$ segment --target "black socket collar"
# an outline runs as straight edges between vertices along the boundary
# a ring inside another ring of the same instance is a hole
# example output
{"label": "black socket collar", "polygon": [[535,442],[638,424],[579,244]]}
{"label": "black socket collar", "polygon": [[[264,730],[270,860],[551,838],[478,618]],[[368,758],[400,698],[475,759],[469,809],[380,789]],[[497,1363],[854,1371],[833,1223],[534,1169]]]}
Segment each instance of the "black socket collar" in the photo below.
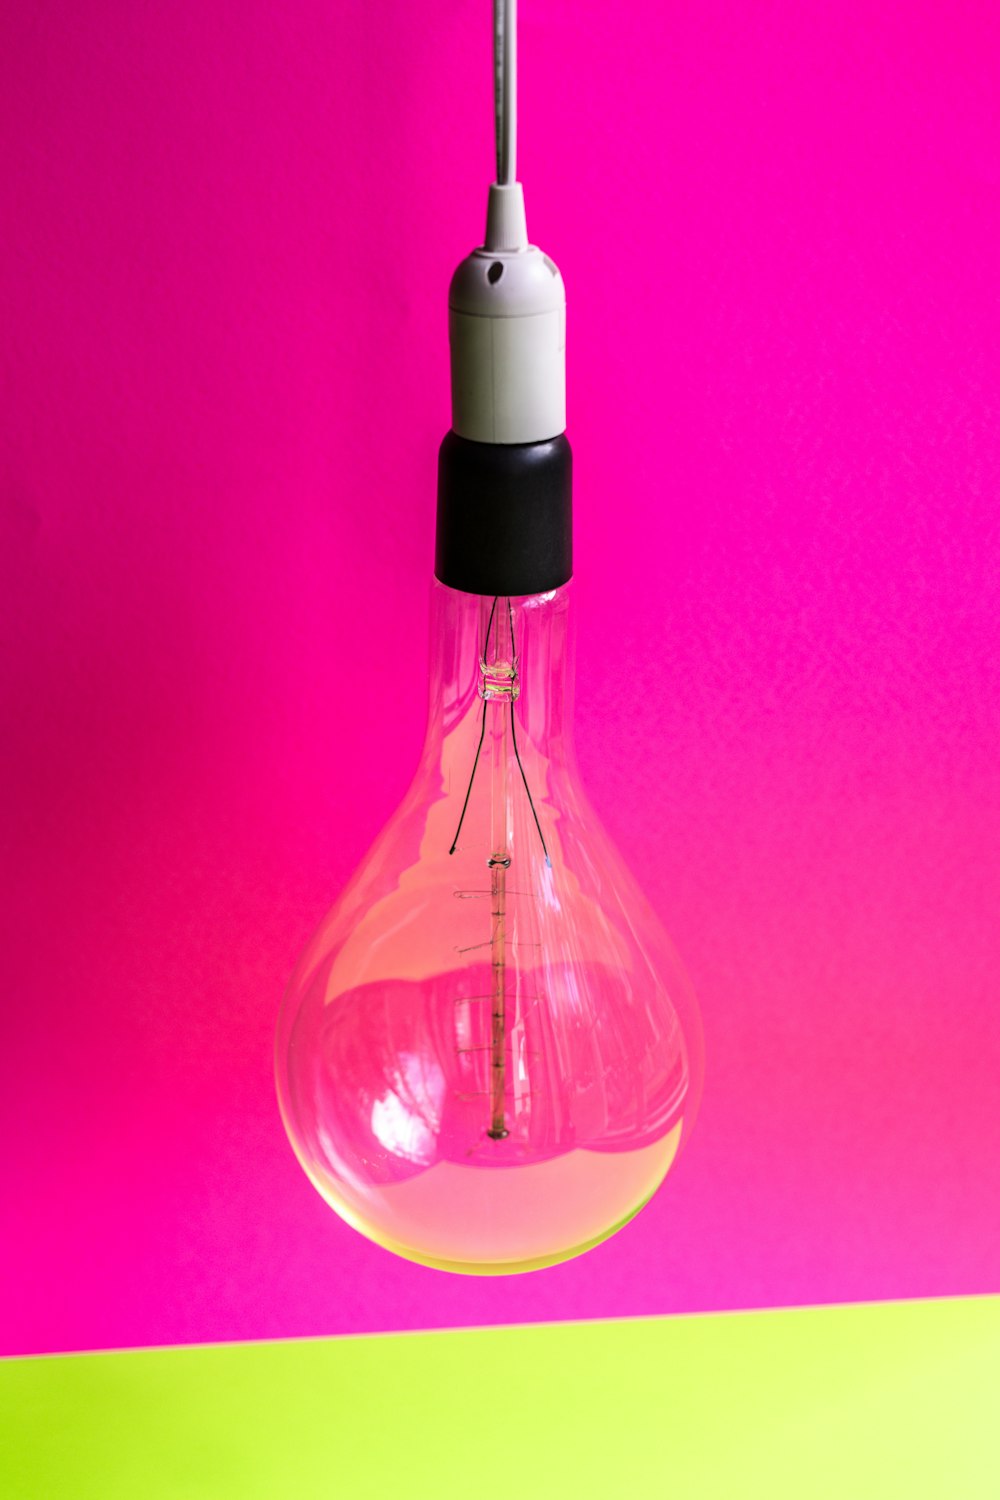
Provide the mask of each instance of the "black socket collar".
{"label": "black socket collar", "polygon": [[435,576],[447,586],[472,594],[518,596],[548,592],[566,583],[572,575],[572,452],[565,434],[537,443],[501,444],[475,442],[449,431],[441,445],[439,455]]}

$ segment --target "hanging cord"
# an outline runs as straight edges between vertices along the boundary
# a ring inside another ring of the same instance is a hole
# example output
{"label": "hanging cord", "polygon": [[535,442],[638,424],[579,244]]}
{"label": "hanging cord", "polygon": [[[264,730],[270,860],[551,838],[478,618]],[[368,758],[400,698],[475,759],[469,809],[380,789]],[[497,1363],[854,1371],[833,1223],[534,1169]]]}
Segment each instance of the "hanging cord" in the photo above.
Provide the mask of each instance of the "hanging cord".
{"label": "hanging cord", "polygon": [[516,136],[517,116],[516,0],[494,0],[494,62],[497,182],[505,186],[516,182]]}

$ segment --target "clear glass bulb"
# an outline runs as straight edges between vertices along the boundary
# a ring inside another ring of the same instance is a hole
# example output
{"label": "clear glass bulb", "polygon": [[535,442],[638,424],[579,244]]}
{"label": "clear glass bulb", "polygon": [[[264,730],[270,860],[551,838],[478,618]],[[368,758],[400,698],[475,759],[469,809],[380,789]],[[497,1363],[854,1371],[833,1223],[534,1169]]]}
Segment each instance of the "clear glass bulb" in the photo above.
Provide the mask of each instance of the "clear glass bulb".
{"label": "clear glass bulb", "polygon": [[433,584],[430,714],[422,760],[409,792],[304,952],[284,998],[277,1035],[277,1084],[283,1119],[300,1162],[323,1197],[352,1227],[401,1256],[452,1272],[505,1273],[547,1266],[589,1249],[624,1225],[660,1186],[691,1126],[701,1082],[701,1031],[693,995],[663,930],[595,816],[580,787],[571,740],[570,586],[526,598],[482,597]]}

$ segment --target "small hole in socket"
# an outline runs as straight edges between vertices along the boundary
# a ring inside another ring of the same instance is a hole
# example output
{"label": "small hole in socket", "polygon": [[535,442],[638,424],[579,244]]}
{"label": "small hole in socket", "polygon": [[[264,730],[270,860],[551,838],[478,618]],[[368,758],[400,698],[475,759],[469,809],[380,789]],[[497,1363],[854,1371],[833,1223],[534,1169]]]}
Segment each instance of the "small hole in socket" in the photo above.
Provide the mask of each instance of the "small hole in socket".
{"label": "small hole in socket", "polygon": [[487,274],[487,278],[490,284],[496,284],[503,274],[504,267],[502,263],[498,262],[493,262],[489,267]]}

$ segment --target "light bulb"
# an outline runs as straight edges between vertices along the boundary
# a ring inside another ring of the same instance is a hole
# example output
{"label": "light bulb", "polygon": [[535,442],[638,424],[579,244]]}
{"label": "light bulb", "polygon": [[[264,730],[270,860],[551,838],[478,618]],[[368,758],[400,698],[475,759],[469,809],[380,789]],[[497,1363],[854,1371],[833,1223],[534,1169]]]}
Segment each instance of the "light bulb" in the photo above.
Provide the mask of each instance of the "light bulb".
{"label": "light bulb", "polygon": [[701,1082],[701,1032],[695,1001],[669,940],[593,813],[580,786],[571,738],[571,452],[565,436],[565,291],[556,265],[527,241],[523,196],[513,168],[513,0],[497,0],[498,181],[490,188],[485,243],[458,267],[450,288],[452,427],[440,450],[429,719],[423,755],[411,789],[300,959],[283,1003],[277,1036],[277,1084],[284,1123],[302,1165],[326,1201],[353,1227],[398,1255],[439,1268],[476,1274],[523,1271],[564,1261],[610,1236],[640,1209],[660,1184],[691,1128]]}
{"label": "light bulb", "polygon": [[701,1078],[700,1030],[692,995],[669,942],[586,800],[578,778],[571,740],[570,585],[527,597],[477,596],[434,583],[430,710],[424,753],[410,791],[301,958],[278,1024],[278,1083],[283,1119],[302,1165],[329,1205],[371,1239],[405,1257],[452,1271],[510,1272],[550,1265],[597,1244],[635,1215],[662,1181],[690,1127]]}

